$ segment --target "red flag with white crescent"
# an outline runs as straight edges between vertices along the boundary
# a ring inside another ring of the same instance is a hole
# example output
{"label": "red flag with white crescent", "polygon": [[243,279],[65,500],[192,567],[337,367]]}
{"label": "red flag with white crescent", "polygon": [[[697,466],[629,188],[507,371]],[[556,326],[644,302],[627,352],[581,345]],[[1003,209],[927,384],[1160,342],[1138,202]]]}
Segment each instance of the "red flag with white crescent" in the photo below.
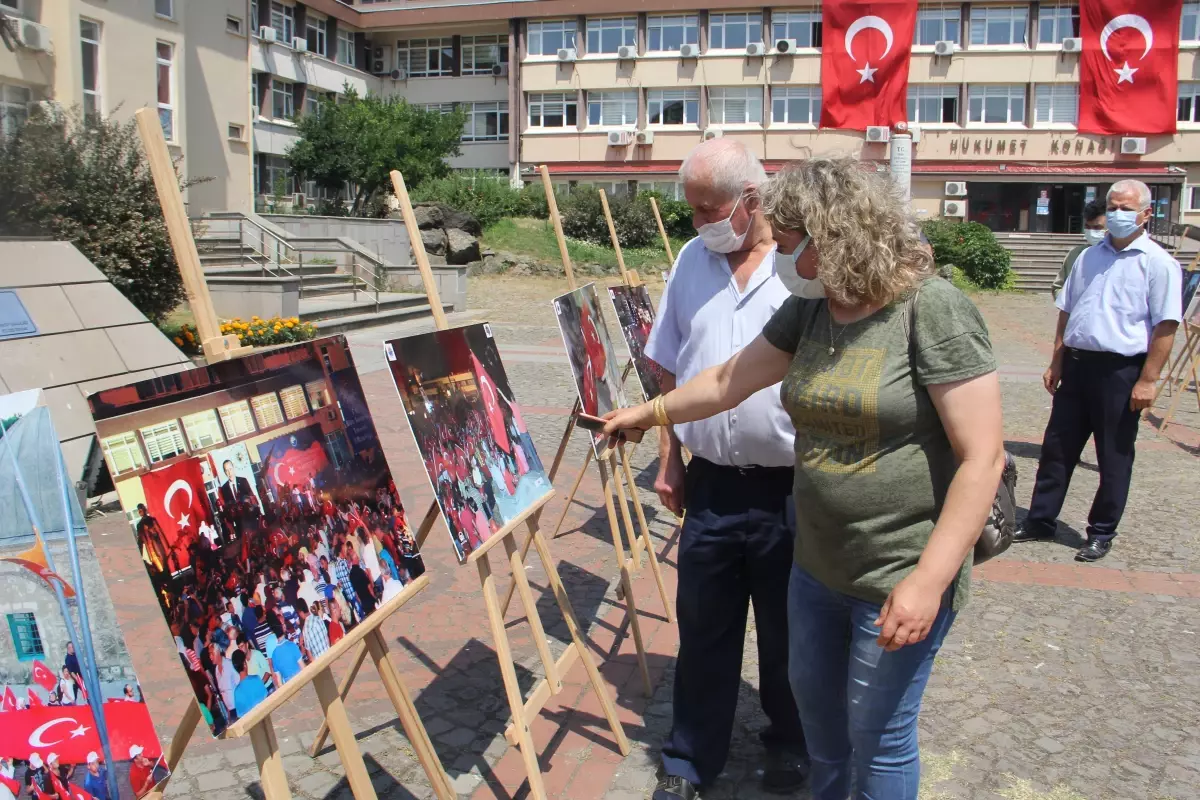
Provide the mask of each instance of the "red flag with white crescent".
{"label": "red flag with white crescent", "polygon": [[[189,546],[197,540],[200,524],[213,524],[205,489],[200,459],[189,459],[143,475],[141,481],[149,515],[154,517],[162,531],[162,546],[165,554],[173,554],[175,559],[167,558],[165,566],[174,570],[182,569],[190,564]],[[143,546],[150,547],[158,546],[153,542],[143,542]],[[147,537],[157,537],[158,533],[147,531]]]}
{"label": "red flag with white crescent", "polygon": [[14,796],[18,795],[21,787],[21,785],[16,779],[0,775],[0,784],[9,790]]}
{"label": "red flag with white crescent", "polygon": [[32,678],[34,682],[48,692],[53,691],[57,683],[57,679],[49,667],[39,660],[33,660]]}
{"label": "red flag with white crescent", "polygon": [[[50,752],[57,753],[63,763],[84,763],[89,752],[102,750],[92,711],[88,705],[72,706],[49,706],[25,709],[7,713],[0,728],[0,757],[25,760],[35,751],[44,759]],[[134,744],[144,747],[144,755],[153,760],[163,752],[146,704],[123,701],[110,701],[102,704],[113,753],[125,755]]]}
{"label": "red flag with white crescent", "polygon": [[42,707],[46,705],[37,694],[31,686],[27,691],[28,707],[33,708]]}
{"label": "red flag with white crescent", "polygon": [[494,382],[484,366],[472,351],[470,355],[472,369],[474,373],[491,431],[498,446],[506,452],[512,452],[502,410],[499,404],[499,396]]}
{"label": "red flag with white crescent", "polygon": [[1080,63],[1080,99],[1078,128],[1081,133],[1112,135],[1135,134],[1174,134],[1177,128],[1179,36],[1183,0],[1092,0],[1080,4],[1080,25],[1083,47]]}
{"label": "red flag with white crescent", "polygon": [[822,6],[823,36],[821,72],[822,94],[821,128],[864,130],[870,126],[891,126],[907,120],[907,94],[912,40],[917,13],[918,0],[826,0]]}
{"label": "red flag with white crescent", "polygon": [[17,710],[17,702],[15,694],[10,686],[6,686],[3,694],[0,698],[0,712],[13,712]]}

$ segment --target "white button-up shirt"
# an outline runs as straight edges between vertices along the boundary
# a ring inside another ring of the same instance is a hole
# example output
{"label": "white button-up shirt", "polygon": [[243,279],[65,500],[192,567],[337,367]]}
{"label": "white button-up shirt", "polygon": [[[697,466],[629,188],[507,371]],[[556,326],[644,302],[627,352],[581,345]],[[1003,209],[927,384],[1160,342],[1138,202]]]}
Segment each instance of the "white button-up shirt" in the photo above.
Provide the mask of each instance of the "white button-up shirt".
{"label": "white button-up shirt", "polygon": [[1177,261],[1144,233],[1119,252],[1115,249],[1109,235],[1102,243],[1083,250],[1056,301],[1056,306],[1070,316],[1064,334],[1064,345],[1081,350],[1109,352],[1133,357],[1148,352],[1153,327],[1163,321],[1180,321],[1182,317],[1182,271]]}
{"label": "white button-up shirt", "polygon": [[[646,349],[647,356],[675,375],[679,386],[706,369],[723,363],[754,340],[790,294],[776,275],[774,249],[765,257],[742,291],[738,287],[726,256],[709,251],[697,237],[682,248],[671,273]],[[704,420],[674,425],[678,438],[694,455],[723,466],[794,466],[794,426],[781,404],[779,383],[754,394],[737,407]]]}

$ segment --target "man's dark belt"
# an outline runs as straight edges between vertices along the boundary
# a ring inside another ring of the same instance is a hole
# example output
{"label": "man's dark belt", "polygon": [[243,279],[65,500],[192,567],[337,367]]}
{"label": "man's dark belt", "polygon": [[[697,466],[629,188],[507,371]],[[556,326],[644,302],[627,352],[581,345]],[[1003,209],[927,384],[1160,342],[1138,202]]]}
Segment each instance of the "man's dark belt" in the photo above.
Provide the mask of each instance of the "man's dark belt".
{"label": "man's dark belt", "polygon": [[794,466],[782,467],[760,466],[756,465],[744,466],[720,465],[694,455],[689,463],[689,468],[706,470],[735,472],[744,477],[757,477],[768,479],[785,475],[790,475],[794,473]]}
{"label": "man's dark belt", "polygon": [[1079,361],[1093,361],[1113,363],[1134,362],[1143,360],[1147,357],[1145,353],[1130,356],[1107,351],[1096,351],[1067,347],[1067,356]]}

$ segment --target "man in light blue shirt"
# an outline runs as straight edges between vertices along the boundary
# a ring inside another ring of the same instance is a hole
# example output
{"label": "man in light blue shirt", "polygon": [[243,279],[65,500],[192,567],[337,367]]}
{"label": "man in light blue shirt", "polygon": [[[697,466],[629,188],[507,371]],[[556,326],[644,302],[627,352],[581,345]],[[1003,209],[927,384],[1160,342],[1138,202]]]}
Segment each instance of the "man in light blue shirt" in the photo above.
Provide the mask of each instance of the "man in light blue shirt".
{"label": "man in light blue shirt", "polygon": [[[686,510],[679,548],[677,602],[680,645],[675,676],[672,731],[663,747],[664,776],[653,793],[654,800],[690,800],[717,778],[726,763],[740,684],[748,606],[753,600],[758,640],[761,703],[771,725],[760,736],[769,751],[763,788],[785,794],[802,786],[803,735],[788,680],[787,589],[793,554],[794,426],[781,405],[778,385],[756,393],[735,409],[707,419],[660,429],[660,465],[655,487],[663,504],[676,513]],[[679,170],[698,236],[682,248],[670,276],[645,353],[663,368],[663,394],[708,368],[722,364],[753,341],[790,294],[775,273],[775,245],[756,190],[767,179],[761,163],[742,143],[718,138],[697,146]],[[685,471],[680,448],[685,447],[693,454]]]}
{"label": "man in light blue shirt", "polygon": [[1125,180],[1115,183],[1108,192],[1106,223],[1109,233],[1104,241],[1082,252],[1055,303],[1060,310],[1053,357],[1043,380],[1054,401],[1044,440],[1029,515],[1014,537],[1016,542],[1052,539],[1074,468],[1088,439],[1094,436],[1101,483],[1088,516],[1087,544],[1076,553],[1076,561],[1095,562],[1108,554],[1126,505],[1134,458],[1134,447],[1141,411],[1152,405],[1161,371],[1168,358],[1182,314],[1182,274],[1179,264],[1142,230],[1152,213],[1149,187],[1139,181]]}

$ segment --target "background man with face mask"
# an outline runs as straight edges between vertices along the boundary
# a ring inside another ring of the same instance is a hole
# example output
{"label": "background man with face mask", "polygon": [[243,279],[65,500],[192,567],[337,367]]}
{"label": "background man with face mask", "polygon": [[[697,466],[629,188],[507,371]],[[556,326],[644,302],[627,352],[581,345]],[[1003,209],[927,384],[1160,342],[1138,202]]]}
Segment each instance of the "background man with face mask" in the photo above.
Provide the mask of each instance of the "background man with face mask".
{"label": "background man with face mask", "polygon": [[[769,755],[762,782],[768,791],[791,792],[802,784],[803,737],[787,674],[787,590],[794,540],[794,512],[791,496],[794,473],[794,427],[782,407],[778,384],[756,393],[734,409],[700,421],[660,428],[660,465],[655,487],[663,504],[676,513],[687,510],[679,549],[677,604],[680,644],[674,685],[672,730],[663,748],[664,777],[653,794],[654,800],[696,797],[696,787],[712,784],[726,763],[739,689],[748,607],[753,600],[758,640],[761,703],[771,725],[760,735]],[[662,367],[664,394],[707,368],[720,364],[754,341],[789,294],[776,272],[776,248],[756,190],[767,179],[761,163],[743,144],[720,138],[697,146],[683,163],[680,174],[698,235],[679,251],[645,353]],[[693,454],[685,474],[680,443]]]}
{"label": "background man with face mask", "polygon": [[1106,205],[1097,201],[1093,201],[1086,204],[1083,211],[1084,223],[1084,241],[1073,248],[1064,259],[1059,272],[1051,286],[1051,294],[1056,300],[1070,273],[1081,254],[1088,248],[1102,242],[1107,234],[1106,221]]}
{"label": "background man with face mask", "polygon": [[1083,252],[1055,302],[1060,311],[1051,365],[1043,376],[1046,389],[1055,397],[1044,439],[1029,514],[1013,539],[1018,542],[1052,539],[1075,465],[1088,439],[1094,436],[1101,483],[1090,510],[1087,532],[1088,542],[1075,556],[1077,561],[1094,562],[1107,555],[1124,511],[1132,474],[1134,447],[1141,411],[1154,403],[1156,384],[1169,354],[1182,313],[1182,272],[1178,263],[1142,231],[1151,214],[1150,188],[1138,181],[1124,179],[1112,185],[1107,198],[1107,238]]}

